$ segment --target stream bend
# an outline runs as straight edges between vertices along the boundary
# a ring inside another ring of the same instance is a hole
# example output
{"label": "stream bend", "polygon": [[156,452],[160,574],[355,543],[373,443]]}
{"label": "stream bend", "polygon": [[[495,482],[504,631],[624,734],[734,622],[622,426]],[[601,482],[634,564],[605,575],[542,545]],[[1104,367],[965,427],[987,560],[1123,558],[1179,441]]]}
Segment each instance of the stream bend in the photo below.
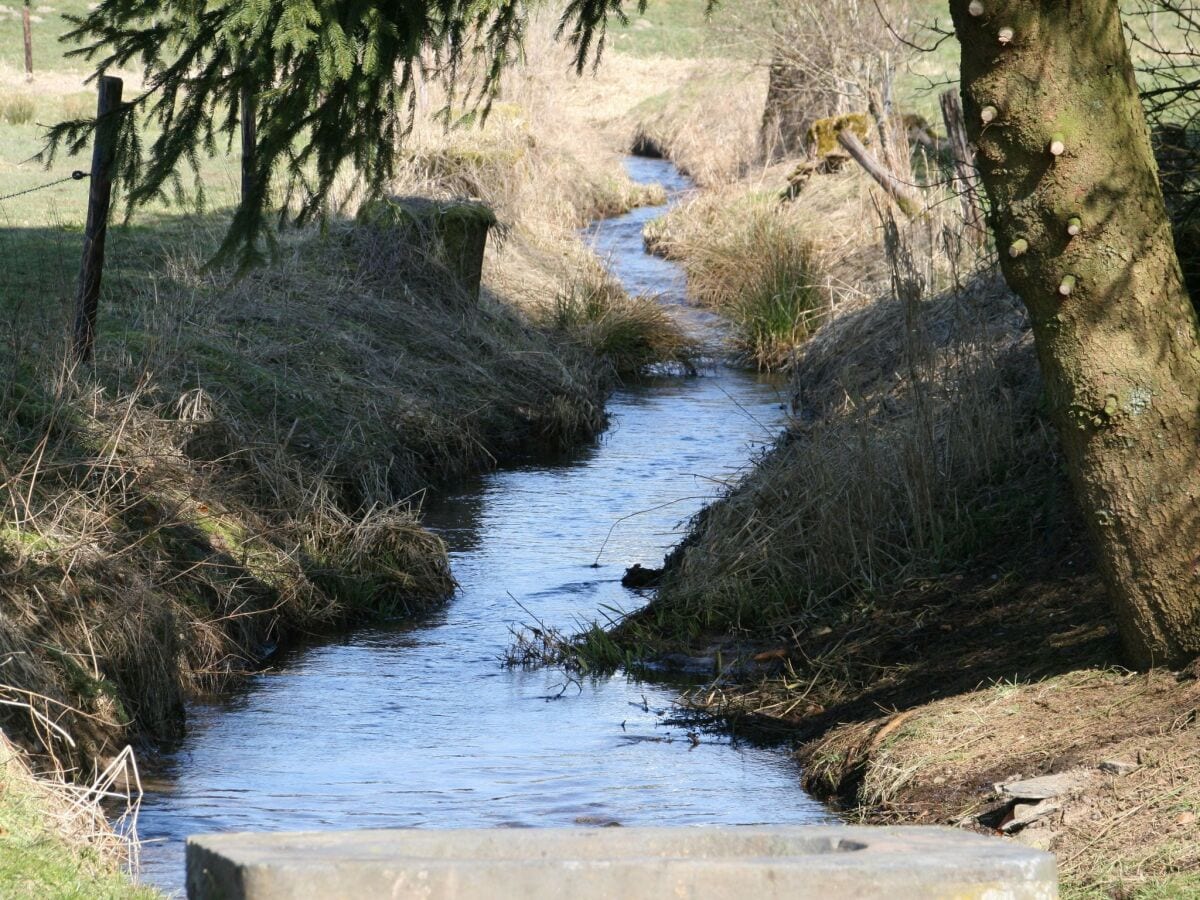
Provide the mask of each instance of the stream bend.
{"label": "stream bend", "polygon": [[[169,758],[141,807],[142,879],[171,891],[182,888],[184,841],[189,834],[212,831],[417,827],[520,827],[590,825],[802,824],[831,820],[822,807],[799,788],[799,771],[785,750],[752,746],[720,733],[700,734],[698,745],[666,717],[679,687],[619,676],[567,685],[561,672],[506,670],[499,665],[513,626],[537,619],[564,628],[644,601],[619,585],[626,565],[658,566],[686,520],[772,438],[784,420],[776,387],[749,374],[719,366],[694,378],[663,378],[619,390],[610,401],[611,426],[598,442],[564,459],[498,471],[443,498],[428,510],[426,522],[446,539],[461,591],[444,607],[420,623],[364,630],[289,654],[223,702],[192,706],[187,739]],[[598,250],[630,292],[656,292],[702,333],[719,327],[711,317],[687,307],[680,267],[642,252],[641,226],[666,208],[658,206],[600,222],[588,231]],[[689,186],[668,161],[630,158],[629,173],[639,181],[664,183],[674,200]],[[592,563],[614,522],[641,510],[615,527],[597,569]]]}

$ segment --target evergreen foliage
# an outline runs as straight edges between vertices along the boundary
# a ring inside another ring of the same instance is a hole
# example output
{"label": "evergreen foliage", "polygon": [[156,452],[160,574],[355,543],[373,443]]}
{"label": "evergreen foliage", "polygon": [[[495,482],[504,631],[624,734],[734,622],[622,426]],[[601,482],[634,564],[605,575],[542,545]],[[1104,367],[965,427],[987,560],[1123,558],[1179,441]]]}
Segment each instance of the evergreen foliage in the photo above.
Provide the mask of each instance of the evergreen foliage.
{"label": "evergreen foliage", "polygon": [[[468,66],[473,74],[462,91],[485,112],[505,66],[516,58],[534,0],[167,0],[103,0],[88,15],[70,19],[74,27],[63,39],[80,44],[67,54],[94,60],[97,76],[115,69],[141,68],[146,89],[128,102],[119,137],[117,181],[130,211],[154,199],[184,195],[183,174],[193,172],[197,200],[203,203],[203,186],[198,176],[201,158],[231,145],[238,127],[242,91],[256,94],[258,143],[253,187],[238,208],[216,259],[236,258],[242,269],[255,262],[272,242],[271,207],[300,223],[324,216],[337,173],[350,162],[371,196],[380,195],[393,175],[397,146],[412,124],[415,79],[438,75],[454,86]],[[626,6],[644,10],[646,0],[568,0],[557,32],[572,41],[578,71],[602,49],[608,15],[624,22]],[[89,141],[97,121],[85,118],[63,122],[50,129],[43,159],[49,162],[59,151],[80,152]],[[138,129],[145,124],[156,126],[158,134],[146,147]],[[271,198],[272,175],[283,173],[282,194]]]}

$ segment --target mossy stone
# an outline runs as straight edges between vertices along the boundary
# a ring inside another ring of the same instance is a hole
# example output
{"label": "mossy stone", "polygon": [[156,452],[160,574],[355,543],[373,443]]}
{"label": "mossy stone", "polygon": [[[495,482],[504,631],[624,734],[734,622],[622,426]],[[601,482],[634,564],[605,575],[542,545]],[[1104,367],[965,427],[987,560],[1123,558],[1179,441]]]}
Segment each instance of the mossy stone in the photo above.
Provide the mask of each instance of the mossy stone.
{"label": "mossy stone", "polygon": [[470,200],[435,200],[418,197],[390,197],[365,204],[359,213],[358,222],[372,227],[395,229],[399,240],[414,241],[426,248],[437,262],[444,266],[470,296],[477,297],[481,281],[483,257],[488,232],[497,222],[494,212],[484,203]]}
{"label": "mossy stone", "polygon": [[866,113],[858,112],[816,120],[808,129],[806,143],[810,155],[819,158],[843,152],[837,140],[839,133],[848,128],[864,143],[868,142],[870,131],[870,119]]}

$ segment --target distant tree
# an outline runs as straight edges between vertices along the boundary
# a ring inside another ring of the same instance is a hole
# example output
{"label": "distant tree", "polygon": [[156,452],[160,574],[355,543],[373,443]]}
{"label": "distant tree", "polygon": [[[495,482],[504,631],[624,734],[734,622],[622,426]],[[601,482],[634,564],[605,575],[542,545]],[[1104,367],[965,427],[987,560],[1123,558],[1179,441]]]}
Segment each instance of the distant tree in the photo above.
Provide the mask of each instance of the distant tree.
{"label": "distant tree", "polygon": [[988,197],[1005,277],[1029,310],[1051,411],[1061,439],[1067,466],[1116,610],[1121,636],[1133,660],[1142,665],[1181,663],[1200,654],[1200,335],[1196,315],[1182,280],[1116,0],[950,0],[960,46],[963,104]]}
{"label": "distant tree", "polygon": [[[323,215],[338,173],[350,162],[372,195],[381,192],[395,173],[396,145],[411,126],[415,79],[431,65],[451,82],[468,63],[475,78],[463,90],[485,108],[506,66],[518,56],[532,2],[525,0],[411,0],[407,2],[372,2],[368,0],[163,0],[104,0],[85,16],[69,17],[74,27],[63,39],[81,45],[67,53],[94,61],[97,76],[115,69],[140,69],[146,88],[128,103],[135,115],[125,116],[119,141],[118,180],[130,209],[171,193],[182,194],[185,171],[197,173],[202,156],[229,145],[238,129],[243,91],[257,97],[257,147],[252,178],[217,257],[236,257],[242,266],[255,262],[272,239],[269,187],[275,174],[285,175],[278,210],[296,209],[299,222]],[[624,20],[626,6],[644,9],[645,0],[569,0],[562,11],[559,32],[574,44],[578,70],[602,48],[608,15]],[[96,121],[81,119],[62,123],[50,129],[45,160],[62,151],[79,152],[90,139]],[[148,124],[158,132],[147,147],[140,132]],[[197,177],[194,190],[203,199],[202,185]]]}

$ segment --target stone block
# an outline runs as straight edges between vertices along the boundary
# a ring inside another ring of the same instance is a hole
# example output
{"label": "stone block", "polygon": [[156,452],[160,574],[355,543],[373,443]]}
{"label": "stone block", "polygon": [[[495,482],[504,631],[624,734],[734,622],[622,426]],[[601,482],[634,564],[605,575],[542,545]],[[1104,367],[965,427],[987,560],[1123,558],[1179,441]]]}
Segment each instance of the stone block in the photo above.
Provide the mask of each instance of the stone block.
{"label": "stone block", "polygon": [[360,225],[396,232],[396,240],[411,243],[427,254],[431,261],[445,269],[470,297],[478,297],[480,287],[484,254],[488,232],[497,222],[493,211],[482,202],[471,200],[435,200],[419,197],[390,197],[365,204],[359,212],[358,218]]}
{"label": "stone block", "polygon": [[1004,840],[947,828],[814,826],[810,827],[738,827],[348,831],[312,833],[211,834],[190,838],[187,853],[187,889],[191,900],[268,900],[396,898],[431,900],[638,900],[642,898],[688,898],[694,900],[847,900],[854,898],[1041,900],[1058,896],[1054,856]]}

